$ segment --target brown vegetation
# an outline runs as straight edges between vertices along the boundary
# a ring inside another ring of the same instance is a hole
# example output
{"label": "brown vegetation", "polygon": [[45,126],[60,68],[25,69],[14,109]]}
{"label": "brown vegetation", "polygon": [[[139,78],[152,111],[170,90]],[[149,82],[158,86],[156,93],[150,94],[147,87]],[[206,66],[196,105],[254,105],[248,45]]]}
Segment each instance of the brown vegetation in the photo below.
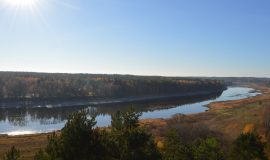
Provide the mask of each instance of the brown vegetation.
{"label": "brown vegetation", "polygon": [[16,146],[21,152],[23,160],[24,159],[33,159],[35,152],[36,152],[41,148],[45,147],[47,143],[47,135],[49,134],[37,134],[33,135],[15,136],[0,136],[0,157],[3,157],[4,153],[8,151],[12,146]]}

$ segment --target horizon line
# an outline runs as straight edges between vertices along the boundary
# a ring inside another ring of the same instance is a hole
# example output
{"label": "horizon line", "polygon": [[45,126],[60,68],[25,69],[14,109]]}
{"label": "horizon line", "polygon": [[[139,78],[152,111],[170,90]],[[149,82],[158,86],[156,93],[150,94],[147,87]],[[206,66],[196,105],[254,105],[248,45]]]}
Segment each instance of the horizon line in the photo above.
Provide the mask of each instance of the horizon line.
{"label": "horizon line", "polygon": [[98,73],[80,72],[55,72],[37,71],[18,71],[4,70],[0,70],[0,73],[6,72],[6,73],[10,72],[11,73],[36,73],[43,74],[41,73],[48,74],[71,74],[75,75],[78,74],[95,75],[120,75],[133,76],[137,76],[154,77],[176,77],[193,78],[255,78],[266,79],[270,79],[270,77],[263,77],[245,76],[173,76],[157,75],[153,75],[147,74],[149,75],[143,74],[139,74],[121,73]]}

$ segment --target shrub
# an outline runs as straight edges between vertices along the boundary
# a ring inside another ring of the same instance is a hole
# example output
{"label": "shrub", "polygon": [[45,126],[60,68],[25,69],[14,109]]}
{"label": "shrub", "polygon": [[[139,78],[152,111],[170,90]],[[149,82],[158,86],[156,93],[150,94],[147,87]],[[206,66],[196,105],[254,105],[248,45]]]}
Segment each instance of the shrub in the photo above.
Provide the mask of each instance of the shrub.
{"label": "shrub", "polygon": [[163,152],[163,159],[166,160],[223,160],[224,158],[224,154],[221,147],[220,146],[219,142],[214,138],[213,137],[209,137],[204,139],[199,138],[192,141],[194,142],[190,143],[183,143],[182,139],[176,131],[177,130],[171,130],[167,135],[165,141],[165,148]]}
{"label": "shrub", "polygon": [[198,139],[194,141],[191,147],[193,158],[195,160],[222,160],[225,158],[222,150],[219,143],[216,139],[212,137],[209,137],[205,139]]}
{"label": "shrub", "polygon": [[7,151],[7,154],[6,152],[3,158],[3,160],[19,160],[20,156],[20,152],[21,151],[17,150],[13,145],[10,150]]}
{"label": "shrub", "polygon": [[47,154],[42,150],[41,149],[35,154],[34,159],[35,160],[49,160],[49,158]]}
{"label": "shrub", "polygon": [[264,150],[266,146],[265,143],[261,142],[261,138],[256,134],[254,132],[251,132],[247,133],[242,133],[242,134],[238,136],[238,138],[234,141],[230,156],[230,159],[235,160],[256,160],[254,159],[263,160],[267,160]]}
{"label": "shrub", "polygon": [[189,148],[183,143],[182,142],[181,138],[180,138],[175,130],[170,130],[167,134],[165,141],[165,144],[163,152],[163,159],[166,160],[189,160],[191,156],[190,153],[191,155]]}

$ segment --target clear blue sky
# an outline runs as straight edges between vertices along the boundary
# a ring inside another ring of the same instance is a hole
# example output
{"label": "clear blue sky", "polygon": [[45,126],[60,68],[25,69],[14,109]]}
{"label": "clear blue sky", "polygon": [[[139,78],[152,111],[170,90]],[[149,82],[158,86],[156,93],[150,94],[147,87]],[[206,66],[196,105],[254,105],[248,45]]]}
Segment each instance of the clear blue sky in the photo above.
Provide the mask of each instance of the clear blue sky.
{"label": "clear blue sky", "polygon": [[[270,0],[264,0],[142,0],[15,0],[15,3],[9,2],[14,0],[0,0],[0,71],[28,71],[51,72],[92,73],[108,73],[176,76],[247,76],[270,77]],[[21,4],[17,1],[26,1],[31,4]]]}

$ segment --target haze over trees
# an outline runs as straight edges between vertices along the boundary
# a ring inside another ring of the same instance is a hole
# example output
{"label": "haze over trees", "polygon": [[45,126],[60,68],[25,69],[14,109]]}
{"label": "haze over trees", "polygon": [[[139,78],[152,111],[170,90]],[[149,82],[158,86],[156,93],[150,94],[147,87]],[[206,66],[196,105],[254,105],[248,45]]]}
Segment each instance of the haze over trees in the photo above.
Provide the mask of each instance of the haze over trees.
{"label": "haze over trees", "polygon": [[224,83],[220,80],[211,80],[195,78],[162,77],[135,76],[127,75],[105,75],[83,74],[66,74],[38,73],[16,72],[0,72],[0,99],[26,99],[59,98],[115,98],[122,97],[137,96],[179,94],[183,94],[201,91],[208,91],[210,92],[221,91],[225,89]]}

